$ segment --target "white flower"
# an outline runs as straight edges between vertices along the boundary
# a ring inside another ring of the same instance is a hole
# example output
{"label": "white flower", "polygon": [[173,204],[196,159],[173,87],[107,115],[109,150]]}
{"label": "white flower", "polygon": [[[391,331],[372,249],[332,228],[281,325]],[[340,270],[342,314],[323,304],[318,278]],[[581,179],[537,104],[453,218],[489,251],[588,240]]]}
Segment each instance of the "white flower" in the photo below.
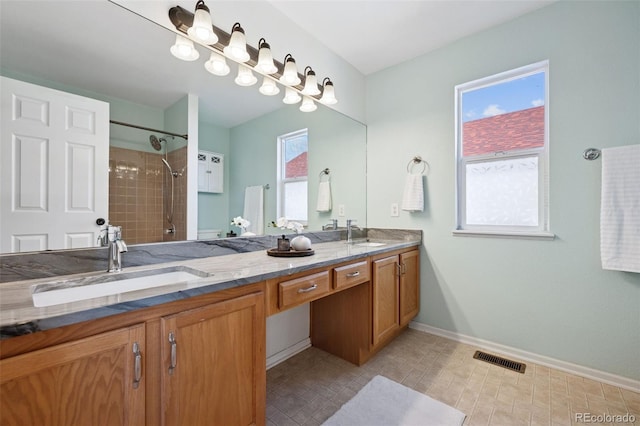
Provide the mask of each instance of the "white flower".
{"label": "white flower", "polygon": [[277,219],[276,226],[282,229],[287,228],[288,222],[289,221],[285,218],[287,217],[281,217]]}
{"label": "white flower", "polygon": [[302,224],[298,222],[289,222],[286,227],[289,229],[294,230],[297,234],[301,233],[304,228]]}
{"label": "white flower", "polygon": [[231,222],[232,225],[245,229],[250,226],[251,222],[245,219],[240,216],[233,218]]}

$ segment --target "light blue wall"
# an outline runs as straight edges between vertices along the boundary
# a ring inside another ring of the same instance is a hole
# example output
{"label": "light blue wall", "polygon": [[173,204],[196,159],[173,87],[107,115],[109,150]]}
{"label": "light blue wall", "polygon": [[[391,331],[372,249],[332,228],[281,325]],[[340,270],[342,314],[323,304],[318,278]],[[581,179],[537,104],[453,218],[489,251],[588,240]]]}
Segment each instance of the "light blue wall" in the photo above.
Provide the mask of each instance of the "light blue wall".
{"label": "light blue wall", "polygon": [[[347,218],[357,219],[362,226],[366,225],[366,195],[364,190],[366,183],[366,128],[363,124],[332,110],[321,106],[314,112],[304,113],[298,110],[299,105],[291,105],[231,129],[230,156],[230,204],[229,217],[243,214],[244,190],[246,186],[269,184],[271,189],[265,191],[265,233],[276,233],[277,229],[269,228],[266,224],[276,220],[276,193],[277,137],[307,127],[309,140],[308,163],[309,170],[308,215],[309,229],[318,230],[333,217],[340,220],[340,226],[344,226]],[[325,213],[316,213],[317,192],[320,172],[329,167],[331,176],[333,211]],[[345,204],[345,217],[337,217],[339,204]]]}
{"label": "light blue wall", "polygon": [[223,238],[230,229],[229,204],[229,186],[230,142],[230,130],[215,125],[200,121],[199,126],[199,149],[212,152],[216,152],[224,155],[224,193],[198,193],[198,227],[200,230],[207,229],[221,229]]}
{"label": "light blue wall", "polygon": [[[587,146],[601,148],[640,143],[640,2],[568,2],[562,1],[413,60],[367,77],[368,170],[388,170],[384,173],[368,173],[368,226],[423,229],[423,237],[421,312],[416,320],[422,323],[626,377],[640,380],[640,274],[602,271],[599,261],[599,229],[600,161],[584,161],[580,155]],[[547,106],[550,112],[550,227],[557,239],[550,241],[453,236],[455,203],[454,160],[454,85],[546,59],[550,61],[550,94]],[[401,200],[406,163],[417,153],[432,166],[426,181],[426,212],[417,214],[402,212],[399,218],[389,218],[389,204]]]}

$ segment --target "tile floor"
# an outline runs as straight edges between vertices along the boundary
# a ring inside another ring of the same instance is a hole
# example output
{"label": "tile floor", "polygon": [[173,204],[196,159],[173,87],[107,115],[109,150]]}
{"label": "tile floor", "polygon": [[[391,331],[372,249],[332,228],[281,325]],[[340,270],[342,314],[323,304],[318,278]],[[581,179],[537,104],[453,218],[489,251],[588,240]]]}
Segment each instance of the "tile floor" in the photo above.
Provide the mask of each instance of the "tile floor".
{"label": "tile floor", "polygon": [[374,376],[380,374],[459,409],[467,415],[464,425],[494,425],[501,426],[524,425],[560,425],[585,424],[576,421],[576,413],[623,415],[628,413],[636,417],[635,423],[613,423],[640,426],[640,394],[538,365],[528,363],[524,375],[471,358],[477,348],[419,331],[408,329],[363,366],[359,367],[312,347],[267,371],[267,426],[319,425],[350,399]]}

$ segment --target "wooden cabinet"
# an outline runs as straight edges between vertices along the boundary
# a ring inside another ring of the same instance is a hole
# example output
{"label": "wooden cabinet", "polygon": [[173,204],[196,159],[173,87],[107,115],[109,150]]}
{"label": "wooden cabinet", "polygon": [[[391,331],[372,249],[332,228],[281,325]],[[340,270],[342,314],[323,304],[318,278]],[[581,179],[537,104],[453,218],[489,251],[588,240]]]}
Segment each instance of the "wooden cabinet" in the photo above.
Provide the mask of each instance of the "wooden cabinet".
{"label": "wooden cabinet", "polygon": [[139,324],[1,360],[0,365],[1,376],[0,391],[0,422],[4,425],[143,425],[145,421],[145,377],[142,358],[145,352],[145,324]]}
{"label": "wooden cabinet", "polygon": [[163,371],[161,380],[163,417],[163,425],[250,425],[264,423],[265,410],[264,393],[266,366],[264,346],[264,332],[260,325],[264,320],[264,293],[256,293],[165,317],[161,321]]}
{"label": "wooden cabinet", "polygon": [[400,327],[405,326],[418,314],[419,310],[420,274],[420,267],[419,250],[414,250],[400,254],[399,306],[400,316]]}
{"label": "wooden cabinet", "polygon": [[[187,299],[145,310],[92,321],[75,330],[76,334],[65,332],[52,333],[64,342],[0,360],[0,424],[8,425],[264,425],[266,396],[265,317],[264,285],[260,283],[239,291],[235,289]],[[138,323],[110,331],[104,331],[111,323],[132,322],[133,317]],[[25,337],[38,340],[39,333]],[[41,338],[48,339],[46,331]]]}
{"label": "wooden cabinet", "polygon": [[419,310],[419,250],[413,250],[373,260],[372,271],[372,344],[376,346],[394,336],[400,328],[406,326]]}

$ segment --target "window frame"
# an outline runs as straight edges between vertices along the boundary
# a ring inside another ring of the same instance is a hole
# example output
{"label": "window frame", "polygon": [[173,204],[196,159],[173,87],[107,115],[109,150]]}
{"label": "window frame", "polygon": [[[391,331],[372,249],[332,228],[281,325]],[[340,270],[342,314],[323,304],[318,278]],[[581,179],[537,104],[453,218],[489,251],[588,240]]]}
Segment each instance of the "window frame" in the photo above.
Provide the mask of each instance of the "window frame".
{"label": "window frame", "polygon": [[[286,166],[284,151],[284,144],[290,139],[296,138],[306,134],[307,140],[307,154],[308,152],[308,141],[309,139],[308,128],[304,128],[277,137],[277,192],[276,196],[277,200],[277,217],[279,218],[284,216],[286,201],[284,195],[284,188],[286,183],[299,182],[307,182],[307,195],[308,193],[309,186],[308,171],[306,177],[286,178],[283,177]],[[300,223],[306,227],[308,223],[308,198],[307,201],[307,219],[303,220],[295,218],[287,218],[288,220],[292,220]]]}
{"label": "window frame", "polygon": [[[455,206],[455,228],[452,234],[460,236],[485,236],[544,239],[552,239],[556,236],[550,232],[549,219],[549,61],[545,60],[458,85],[454,87],[455,103],[455,173],[456,177]],[[463,123],[462,98],[465,93],[540,73],[545,73],[544,102],[544,147],[507,151],[496,151],[491,153],[463,156]],[[538,165],[538,226],[498,225],[471,225],[466,222],[466,166],[469,164],[529,157],[537,157]]]}

